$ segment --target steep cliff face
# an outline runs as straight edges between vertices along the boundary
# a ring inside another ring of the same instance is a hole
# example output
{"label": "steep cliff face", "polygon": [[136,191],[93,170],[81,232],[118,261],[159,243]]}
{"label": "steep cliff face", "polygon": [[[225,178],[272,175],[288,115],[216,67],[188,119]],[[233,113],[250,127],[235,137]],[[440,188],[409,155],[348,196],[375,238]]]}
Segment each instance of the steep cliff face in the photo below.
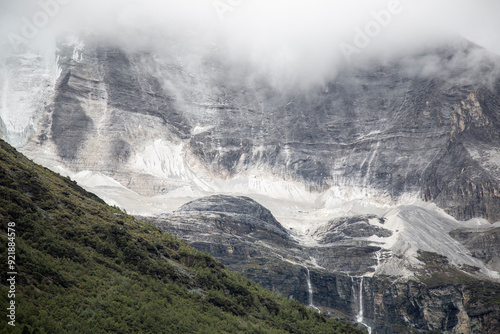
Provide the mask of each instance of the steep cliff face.
{"label": "steep cliff face", "polygon": [[[348,276],[344,274],[327,272],[316,269],[310,269],[310,278],[313,294],[312,298],[314,306],[326,314],[338,318],[349,318],[360,323],[361,328],[370,327],[372,333],[425,333],[429,331],[456,333],[496,333],[500,327],[499,318],[500,312],[498,296],[500,292],[500,284],[486,281],[477,281],[461,277],[466,281],[445,279],[445,283],[428,281],[394,281],[394,278],[379,276],[370,277]],[[249,269],[245,273],[247,277],[259,282],[269,288],[308,304],[307,272],[298,266],[283,262],[272,266],[271,261],[262,263],[267,270]]]}
{"label": "steep cliff face", "polygon": [[[496,297],[490,298],[499,292],[499,285],[489,282],[459,283],[434,286],[430,286],[417,282],[397,283],[383,289],[383,285],[387,285],[387,281],[373,282],[367,288],[367,300],[374,300],[373,315],[378,319],[373,323],[374,333],[404,333],[411,332],[410,328],[416,332],[425,331],[439,331],[453,333],[496,333],[500,325],[498,321],[498,299],[494,302],[497,306],[492,307],[492,302]],[[491,291],[491,295],[485,298],[483,293],[479,291],[484,289]],[[371,307],[367,305],[368,313],[367,318],[370,318]],[[409,326],[406,329],[393,325]],[[369,293],[373,294],[371,299]]]}
{"label": "steep cliff face", "polygon": [[440,164],[457,165],[457,157],[460,162],[460,170],[453,173],[440,167],[438,163],[433,166],[431,175],[427,182],[427,188],[424,194],[424,198],[435,202],[453,215],[465,219],[477,217],[481,211],[484,217],[494,221],[498,221],[498,214],[494,212],[500,201],[498,188],[499,170],[498,147],[499,137],[499,109],[497,105],[498,97],[490,92],[483,93],[473,92],[456,106],[453,114],[450,141],[447,145],[447,151],[440,159]]}
{"label": "steep cliff face", "polygon": [[450,232],[450,235],[465,245],[470,250],[472,255],[488,264],[495,270],[500,271],[500,227],[496,224],[487,230],[468,228],[458,229]]}
{"label": "steep cliff face", "polygon": [[[498,306],[480,292],[471,290],[468,281],[489,282],[498,279],[498,254],[490,224],[500,220],[500,59],[463,40],[398,59],[342,68],[336,76],[320,85],[308,87],[280,86],[255,74],[251,65],[229,61],[223,51],[214,47],[203,53],[168,42],[155,50],[138,50],[82,38],[62,39],[50,55],[13,55],[2,59],[0,133],[32,159],[77,180],[111,204],[119,205],[131,213],[147,215],[171,213],[148,219],[206,251],[268,287],[337,316],[347,316],[380,332],[396,331],[394,324],[424,330],[449,330],[456,333],[474,332],[475,325],[488,333]],[[431,286],[424,280],[441,271],[425,258],[427,254],[447,267],[446,274],[455,277],[444,286]],[[214,194],[246,195],[246,199],[221,196],[202,198]],[[23,110],[23,121],[15,121],[18,110]]]}
{"label": "steep cliff face", "polygon": [[[499,325],[497,318],[500,314],[500,284],[484,276],[481,271],[490,272],[482,262],[473,258],[475,253],[467,254],[467,249],[445,234],[441,234],[428,223],[418,227],[417,214],[423,217],[431,214],[422,209],[408,208],[397,215],[398,219],[407,218],[414,225],[406,237],[401,231],[409,228],[400,224],[394,229],[394,213],[390,211],[381,217],[370,215],[336,219],[310,232],[310,240],[305,244],[303,236],[281,226],[269,212],[254,201],[246,197],[212,196],[188,203],[172,214],[154,218],[146,218],[167,232],[175,234],[197,248],[210,253],[227,265],[266,287],[337,318],[347,318],[376,333],[417,333],[433,330],[455,333],[495,333]],[[467,230],[452,231],[453,236],[459,235],[461,241],[471,239]],[[497,246],[492,243],[484,246],[484,252],[496,257]],[[442,246],[434,248],[447,256],[421,249],[430,247],[435,241]],[[489,227],[476,227],[477,234],[491,235]],[[429,229],[431,234],[427,236],[417,234],[420,229]],[[383,244],[381,240],[395,238],[397,242]],[[411,237],[426,242],[411,243]],[[404,275],[411,271],[411,278]],[[470,249],[471,242],[465,242]]]}
{"label": "steep cliff face", "polygon": [[[130,189],[146,196],[165,194],[186,186],[198,191],[218,192],[213,181],[264,174],[283,180],[297,181],[313,192],[339,188],[358,198],[384,196],[395,202],[408,196],[416,196],[435,203],[457,218],[483,217],[492,222],[500,219],[500,205],[498,165],[500,106],[499,60],[477,47],[462,41],[390,62],[375,62],[365,67],[346,67],[332,80],[319,87],[299,88],[291,86],[285,89],[253,74],[251,66],[229,63],[220,49],[201,54],[171,44],[160,50],[132,50],[84,39],[60,41],[58,52],[44,68],[57,68],[57,78],[52,97],[41,98],[48,107],[36,103],[27,107],[28,112],[44,119],[25,137],[32,140],[22,151],[51,167],[61,166],[73,172],[91,170],[111,177]],[[20,96],[1,93],[6,105],[16,105]],[[2,119],[4,124],[15,111],[3,108]],[[4,137],[14,137],[14,129],[4,127]],[[4,79],[5,92],[11,89],[9,81]]]}
{"label": "steep cliff face", "polygon": [[337,322],[266,290],[226,268],[212,257],[194,249],[181,240],[161,232],[150,224],[145,224],[117,208],[108,206],[99,198],[80,187],[73,181],[32,162],[0,139],[0,243],[10,246],[0,248],[0,258],[6,259],[15,253],[15,261],[0,263],[0,272],[8,273],[0,286],[0,303],[2,308],[8,309],[8,321],[0,321],[0,333],[91,333],[95,334],[116,333],[226,333],[259,331],[266,333],[363,333],[351,324]]}

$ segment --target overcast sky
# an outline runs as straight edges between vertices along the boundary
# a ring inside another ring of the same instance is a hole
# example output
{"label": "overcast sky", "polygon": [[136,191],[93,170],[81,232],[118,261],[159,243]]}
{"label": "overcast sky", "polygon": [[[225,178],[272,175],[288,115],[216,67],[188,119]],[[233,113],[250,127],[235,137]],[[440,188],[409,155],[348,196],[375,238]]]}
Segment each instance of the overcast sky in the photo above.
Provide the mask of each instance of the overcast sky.
{"label": "overcast sky", "polygon": [[500,0],[288,0],[41,0],[0,0],[0,34],[2,51],[10,51],[12,44],[22,45],[26,43],[36,48],[49,43],[51,38],[62,31],[87,29],[114,40],[126,40],[133,45],[140,47],[157,44],[163,36],[177,36],[179,40],[200,45],[215,45],[225,48],[233,58],[257,63],[265,71],[282,67],[302,70],[312,75],[334,70],[338,64],[354,58],[382,54],[394,54],[424,47],[455,35],[460,35],[500,55]]}

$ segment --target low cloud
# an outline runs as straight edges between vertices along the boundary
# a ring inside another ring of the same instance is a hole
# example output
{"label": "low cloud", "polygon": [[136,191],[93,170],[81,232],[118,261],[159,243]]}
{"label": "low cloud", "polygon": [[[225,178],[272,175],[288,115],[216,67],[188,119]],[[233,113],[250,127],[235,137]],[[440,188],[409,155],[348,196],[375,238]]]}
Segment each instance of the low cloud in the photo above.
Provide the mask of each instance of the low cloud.
{"label": "low cloud", "polygon": [[[275,84],[290,82],[320,83],[332,76],[341,68],[374,57],[394,58],[440,43],[452,37],[463,36],[500,55],[500,21],[496,16],[500,11],[500,2],[493,0],[481,0],[473,2],[466,0],[451,1],[409,0],[183,0],[156,1],[152,0],[42,0],[38,1],[18,0],[9,2],[3,1],[0,7],[0,35],[3,52],[9,52],[13,38],[20,47],[27,43],[30,47],[39,48],[52,43],[55,36],[65,31],[91,31],[94,35],[134,48],[160,49],[175,46],[187,52],[205,53],[216,52],[223,54],[231,62],[255,67],[256,72],[266,76]],[[36,27],[37,33],[26,37],[22,28],[30,23]],[[42,16],[41,12],[46,12],[47,22]]]}

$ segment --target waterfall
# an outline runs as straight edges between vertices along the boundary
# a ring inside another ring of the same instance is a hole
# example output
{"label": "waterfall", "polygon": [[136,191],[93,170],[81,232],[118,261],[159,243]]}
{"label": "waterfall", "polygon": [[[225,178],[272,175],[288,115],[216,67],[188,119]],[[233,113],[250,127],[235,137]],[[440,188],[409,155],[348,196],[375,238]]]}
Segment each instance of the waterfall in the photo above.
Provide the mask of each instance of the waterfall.
{"label": "waterfall", "polygon": [[363,304],[363,276],[361,276],[359,286],[359,306],[358,313],[356,317],[356,321],[360,323],[363,323],[364,318],[364,314],[363,309],[364,309]]}
{"label": "waterfall", "polygon": [[364,322],[364,314],[363,293],[363,286],[364,278],[363,276],[359,277],[359,290],[357,294],[354,285],[354,277],[351,276],[352,286],[352,291],[354,300],[357,301],[357,309],[358,311],[356,315],[356,322],[360,323],[361,324],[367,328],[369,334],[371,334],[372,330],[370,326]]}
{"label": "waterfall", "polygon": [[307,267],[303,267],[306,269],[307,274],[306,279],[308,290],[308,306],[320,312],[320,311],[313,303],[313,293],[312,286],[310,278],[310,273],[308,268]]}

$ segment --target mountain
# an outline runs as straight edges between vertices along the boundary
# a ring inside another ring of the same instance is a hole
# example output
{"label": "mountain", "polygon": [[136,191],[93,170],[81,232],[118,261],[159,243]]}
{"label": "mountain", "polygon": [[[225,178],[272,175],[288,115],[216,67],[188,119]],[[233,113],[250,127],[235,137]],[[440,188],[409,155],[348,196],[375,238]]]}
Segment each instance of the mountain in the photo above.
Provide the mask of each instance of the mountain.
{"label": "mountain", "polygon": [[[237,191],[301,201],[314,202],[320,194],[331,190],[340,199],[366,199],[394,204],[413,198],[435,203],[455,218],[463,220],[482,217],[492,222],[500,220],[500,209],[498,163],[500,108],[499,58],[466,41],[460,41],[419,54],[410,54],[398,60],[374,62],[362,67],[347,67],[322,86],[309,88],[281,88],[251,73],[251,68],[229,64],[217,50],[200,54],[172,45],[160,51],[128,49],[84,39],[73,38],[60,42],[51,57],[31,54],[18,54],[5,57],[3,74],[3,136],[41,163],[54,168],[64,168],[73,173],[91,171],[118,181],[136,194],[120,189],[120,196],[102,188],[98,193],[136,213],[161,213],[162,209],[134,205],[137,195],[199,198],[200,194]],[[276,188],[281,184],[289,189],[260,189],[266,187]],[[135,199],[128,202],[123,199],[124,195]],[[173,203],[174,209],[186,201]]]}
{"label": "mountain", "polygon": [[71,178],[110,204],[116,205],[184,239],[265,286],[332,315],[358,321],[378,333],[414,330],[441,330],[455,333],[496,332],[498,301],[486,291],[497,291],[500,278],[497,241],[500,216],[500,58],[467,41],[458,39],[414,53],[408,52],[397,58],[377,59],[340,67],[321,84],[303,86],[295,81],[273,82],[272,73],[264,77],[249,64],[234,61],[218,46],[190,46],[167,39],[155,48],[143,49],[100,41],[90,36],[79,35],[61,39],[53,50],[44,54],[27,52],[3,56],[0,134],[29,157],[41,164]]}
{"label": "mountain", "polygon": [[[5,333],[233,333],[362,333],[354,326],[329,319],[315,311],[265,290],[239,274],[226,270],[222,264],[206,254],[193,249],[184,242],[126,214],[116,207],[110,207],[97,197],[81,188],[74,182],[33,163],[0,139],[0,237],[4,246],[1,251],[2,265],[1,305],[8,313],[0,323],[0,332]],[[15,254],[14,263],[7,264],[7,250]]]}
{"label": "mountain", "polygon": [[[313,232],[314,239],[306,243],[292,230],[287,230],[277,222],[270,212],[249,198],[216,195],[190,202],[171,214],[145,220],[189,242],[193,247],[211,254],[231,268],[272,290],[299,301],[332,317],[355,320],[363,324],[374,333],[420,333],[433,330],[456,333],[496,333],[500,327],[500,284],[479,274],[484,265],[479,259],[486,257],[498,259],[497,244],[492,239],[491,246],[484,243],[486,236],[493,235],[489,229],[498,230],[498,226],[479,229],[456,229],[448,234],[438,231],[453,223],[419,207],[401,207],[380,217],[368,215],[346,217],[334,220]],[[438,238],[431,236],[439,232],[442,244],[451,243],[445,247],[437,248],[444,256],[430,250],[427,244]],[[451,237],[457,238],[467,246],[483,242],[472,256],[468,255],[467,249]],[[392,247],[372,241],[391,239]],[[399,238],[397,229],[403,230],[408,237]],[[402,278],[404,271],[411,273],[410,277]],[[411,236],[415,239],[414,243],[407,242]],[[478,254],[489,254],[479,258]]]}

